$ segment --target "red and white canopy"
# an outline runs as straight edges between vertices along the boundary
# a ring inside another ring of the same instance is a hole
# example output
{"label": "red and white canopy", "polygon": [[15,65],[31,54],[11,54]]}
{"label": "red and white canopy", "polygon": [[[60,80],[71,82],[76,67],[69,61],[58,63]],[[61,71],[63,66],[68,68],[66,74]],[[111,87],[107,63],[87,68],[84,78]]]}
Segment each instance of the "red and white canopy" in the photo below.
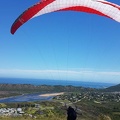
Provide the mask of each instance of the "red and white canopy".
{"label": "red and white canopy", "polygon": [[65,11],[67,10],[85,12],[89,13],[96,14],[103,16],[105,16],[114,20],[120,22],[120,6],[116,4],[109,2],[108,2],[104,0],[43,0],[41,1],[29,8],[25,11],[16,19],[11,28],[11,33],[14,34],[18,28],[30,19],[47,13],[59,11]]}

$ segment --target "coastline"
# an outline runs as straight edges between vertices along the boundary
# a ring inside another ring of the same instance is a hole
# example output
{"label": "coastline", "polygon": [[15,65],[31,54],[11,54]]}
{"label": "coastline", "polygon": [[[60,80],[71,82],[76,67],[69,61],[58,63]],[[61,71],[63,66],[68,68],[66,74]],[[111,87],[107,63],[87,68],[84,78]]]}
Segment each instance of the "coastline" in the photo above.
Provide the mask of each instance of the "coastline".
{"label": "coastline", "polygon": [[64,93],[65,92],[61,92],[59,93],[48,93],[50,94],[46,93],[48,94],[42,94],[38,96],[42,97],[50,97],[54,96],[63,95]]}

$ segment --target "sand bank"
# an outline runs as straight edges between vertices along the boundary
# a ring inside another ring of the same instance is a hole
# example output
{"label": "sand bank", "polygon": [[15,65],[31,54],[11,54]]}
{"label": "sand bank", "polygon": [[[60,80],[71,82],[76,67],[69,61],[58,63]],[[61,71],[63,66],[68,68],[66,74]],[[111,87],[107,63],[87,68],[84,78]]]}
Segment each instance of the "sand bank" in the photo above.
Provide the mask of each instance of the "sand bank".
{"label": "sand bank", "polygon": [[56,93],[44,94],[38,95],[41,97],[48,97],[52,96],[63,95],[65,93],[63,92],[59,92],[61,93]]}

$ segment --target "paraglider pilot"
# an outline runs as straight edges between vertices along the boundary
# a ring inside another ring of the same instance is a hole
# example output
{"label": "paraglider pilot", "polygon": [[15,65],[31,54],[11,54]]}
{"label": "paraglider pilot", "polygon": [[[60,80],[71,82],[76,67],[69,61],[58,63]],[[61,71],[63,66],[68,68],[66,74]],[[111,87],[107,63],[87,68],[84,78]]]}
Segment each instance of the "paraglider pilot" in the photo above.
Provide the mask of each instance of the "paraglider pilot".
{"label": "paraglider pilot", "polygon": [[67,120],[76,120],[77,116],[77,114],[75,110],[70,106],[69,106],[67,110]]}

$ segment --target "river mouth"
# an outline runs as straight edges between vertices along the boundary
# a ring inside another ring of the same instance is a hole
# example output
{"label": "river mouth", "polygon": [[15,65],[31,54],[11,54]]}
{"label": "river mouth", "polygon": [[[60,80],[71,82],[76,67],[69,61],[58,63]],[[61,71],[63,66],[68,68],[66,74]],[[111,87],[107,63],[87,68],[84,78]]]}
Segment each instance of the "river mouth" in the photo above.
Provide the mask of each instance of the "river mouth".
{"label": "river mouth", "polygon": [[51,99],[55,96],[41,96],[41,93],[34,93],[32,94],[28,94],[16,96],[13,97],[3,98],[0,99],[0,103],[4,103],[17,102],[26,102],[39,101],[46,101],[53,100]]}

